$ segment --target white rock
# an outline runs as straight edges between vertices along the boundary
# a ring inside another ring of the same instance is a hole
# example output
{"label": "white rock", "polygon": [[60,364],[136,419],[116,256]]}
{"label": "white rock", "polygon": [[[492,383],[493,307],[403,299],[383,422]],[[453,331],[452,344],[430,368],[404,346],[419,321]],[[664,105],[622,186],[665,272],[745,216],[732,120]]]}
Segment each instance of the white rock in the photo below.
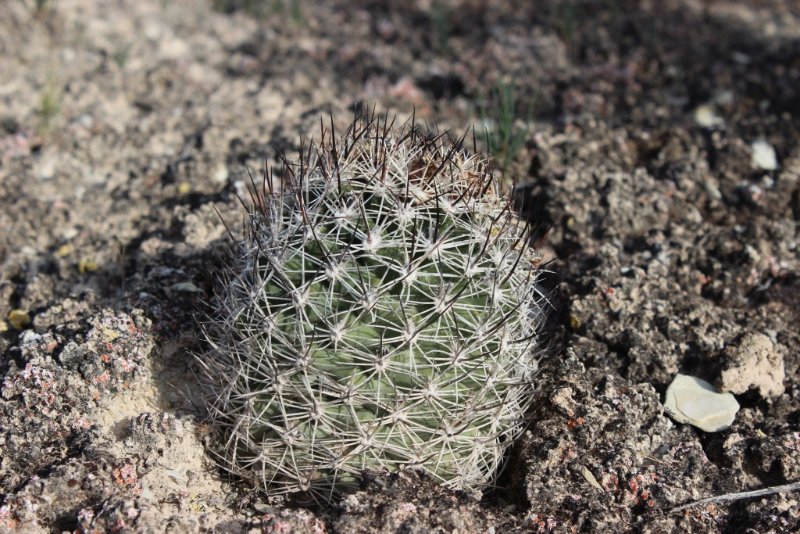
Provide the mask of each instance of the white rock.
{"label": "white rock", "polygon": [[677,422],[690,424],[706,432],[714,432],[726,429],[731,425],[739,408],[739,404],[731,393],[719,394],[711,384],[701,379],[687,375],[677,374],[667,391],[664,406],[666,412]]}
{"label": "white rock", "polygon": [[227,166],[224,162],[219,162],[213,169],[211,173],[211,177],[214,182],[219,183],[224,183],[228,181],[229,172]]}
{"label": "white rock", "polygon": [[704,104],[697,107],[694,112],[694,121],[700,126],[706,128],[711,128],[723,125],[725,120],[717,114],[713,105],[708,104]]}
{"label": "white rock", "polygon": [[767,170],[776,170],[778,167],[777,157],[774,149],[765,139],[759,139],[751,143],[751,149],[752,153],[751,158],[751,166],[758,169]]}

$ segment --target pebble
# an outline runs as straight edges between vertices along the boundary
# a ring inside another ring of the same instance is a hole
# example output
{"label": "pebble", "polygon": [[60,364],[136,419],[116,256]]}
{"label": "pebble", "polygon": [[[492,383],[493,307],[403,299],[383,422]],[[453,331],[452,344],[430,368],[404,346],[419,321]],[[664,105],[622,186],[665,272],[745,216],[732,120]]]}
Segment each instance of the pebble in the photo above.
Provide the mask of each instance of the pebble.
{"label": "pebble", "polygon": [[716,432],[728,428],[732,423],[739,408],[739,404],[731,393],[718,393],[710,383],[698,378],[678,373],[667,390],[664,405],[665,411],[677,422],[690,424],[706,432]]}
{"label": "pebble", "polygon": [[221,161],[219,164],[215,166],[213,171],[211,174],[212,180],[217,183],[226,183],[228,179],[229,173],[227,166]]}
{"label": "pebble", "polygon": [[181,282],[179,283],[175,283],[170,287],[175,291],[185,293],[198,293],[202,291],[195,285],[191,282]]}
{"label": "pebble", "polygon": [[706,128],[711,128],[724,125],[724,119],[717,114],[713,105],[708,104],[704,104],[697,107],[694,112],[694,121],[700,126]]}
{"label": "pebble", "polygon": [[90,273],[98,271],[100,267],[98,263],[94,259],[85,257],[79,260],[78,267],[78,271],[82,274]]}
{"label": "pebble", "polygon": [[765,139],[759,139],[752,142],[750,146],[752,151],[751,160],[751,166],[757,169],[772,171],[778,169],[778,163],[776,154],[774,148]]}
{"label": "pebble", "polygon": [[8,317],[8,322],[14,329],[18,330],[22,330],[28,326],[31,322],[30,316],[27,311],[19,309],[14,309],[9,312]]}

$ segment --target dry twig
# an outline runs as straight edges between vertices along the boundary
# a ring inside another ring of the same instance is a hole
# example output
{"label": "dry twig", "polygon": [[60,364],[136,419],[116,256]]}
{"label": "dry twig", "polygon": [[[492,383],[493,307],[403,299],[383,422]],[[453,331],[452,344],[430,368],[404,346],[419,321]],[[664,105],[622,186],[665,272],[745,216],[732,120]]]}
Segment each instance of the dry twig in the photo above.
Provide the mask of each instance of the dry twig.
{"label": "dry twig", "polygon": [[727,502],[769,495],[776,493],[795,491],[800,489],[800,481],[792,483],[778,486],[773,486],[757,490],[734,493],[729,493],[695,501],[674,508],[669,512],[678,512],[696,506],[710,503]]}

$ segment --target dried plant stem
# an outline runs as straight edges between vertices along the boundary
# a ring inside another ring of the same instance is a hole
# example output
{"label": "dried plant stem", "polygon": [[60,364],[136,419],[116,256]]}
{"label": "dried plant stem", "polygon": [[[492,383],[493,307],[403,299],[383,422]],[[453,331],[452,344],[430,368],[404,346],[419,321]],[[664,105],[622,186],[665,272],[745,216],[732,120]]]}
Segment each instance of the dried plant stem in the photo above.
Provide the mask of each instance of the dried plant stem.
{"label": "dried plant stem", "polygon": [[729,502],[758,497],[784,492],[788,492],[800,490],[800,481],[792,483],[764,488],[757,490],[733,493],[729,493],[695,501],[673,508],[670,512],[678,512],[696,506],[712,503]]}

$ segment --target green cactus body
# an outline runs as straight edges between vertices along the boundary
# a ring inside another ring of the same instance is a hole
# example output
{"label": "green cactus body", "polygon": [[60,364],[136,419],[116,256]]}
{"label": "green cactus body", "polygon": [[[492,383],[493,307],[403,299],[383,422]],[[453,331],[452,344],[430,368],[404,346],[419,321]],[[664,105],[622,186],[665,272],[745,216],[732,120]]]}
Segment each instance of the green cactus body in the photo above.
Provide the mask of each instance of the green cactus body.
{"label": "green cactus body", "polygon": [[224,458],[227,468],[258,483],[272,495],[306,490],[326,499],[356,484],[364,470],[423,469],[447,486],[473,490],[489,484],[514,437],[521,431],[537,365],[537,332],[543,318],[543,299],[537,288],[539,258],[529,246],[525,226],[498,195],[483,161],[446,142],[421,137],[412,130],[391,133],[373,122],[353,125],[339,145],[323,142],[318,150],[309,152],[281,192],[261,191],[250,214],[247,237],[235,247],[238,255],[224,280],[208,330],[212,349],[204,360],[215,394],[211,415],[226,431]]}

